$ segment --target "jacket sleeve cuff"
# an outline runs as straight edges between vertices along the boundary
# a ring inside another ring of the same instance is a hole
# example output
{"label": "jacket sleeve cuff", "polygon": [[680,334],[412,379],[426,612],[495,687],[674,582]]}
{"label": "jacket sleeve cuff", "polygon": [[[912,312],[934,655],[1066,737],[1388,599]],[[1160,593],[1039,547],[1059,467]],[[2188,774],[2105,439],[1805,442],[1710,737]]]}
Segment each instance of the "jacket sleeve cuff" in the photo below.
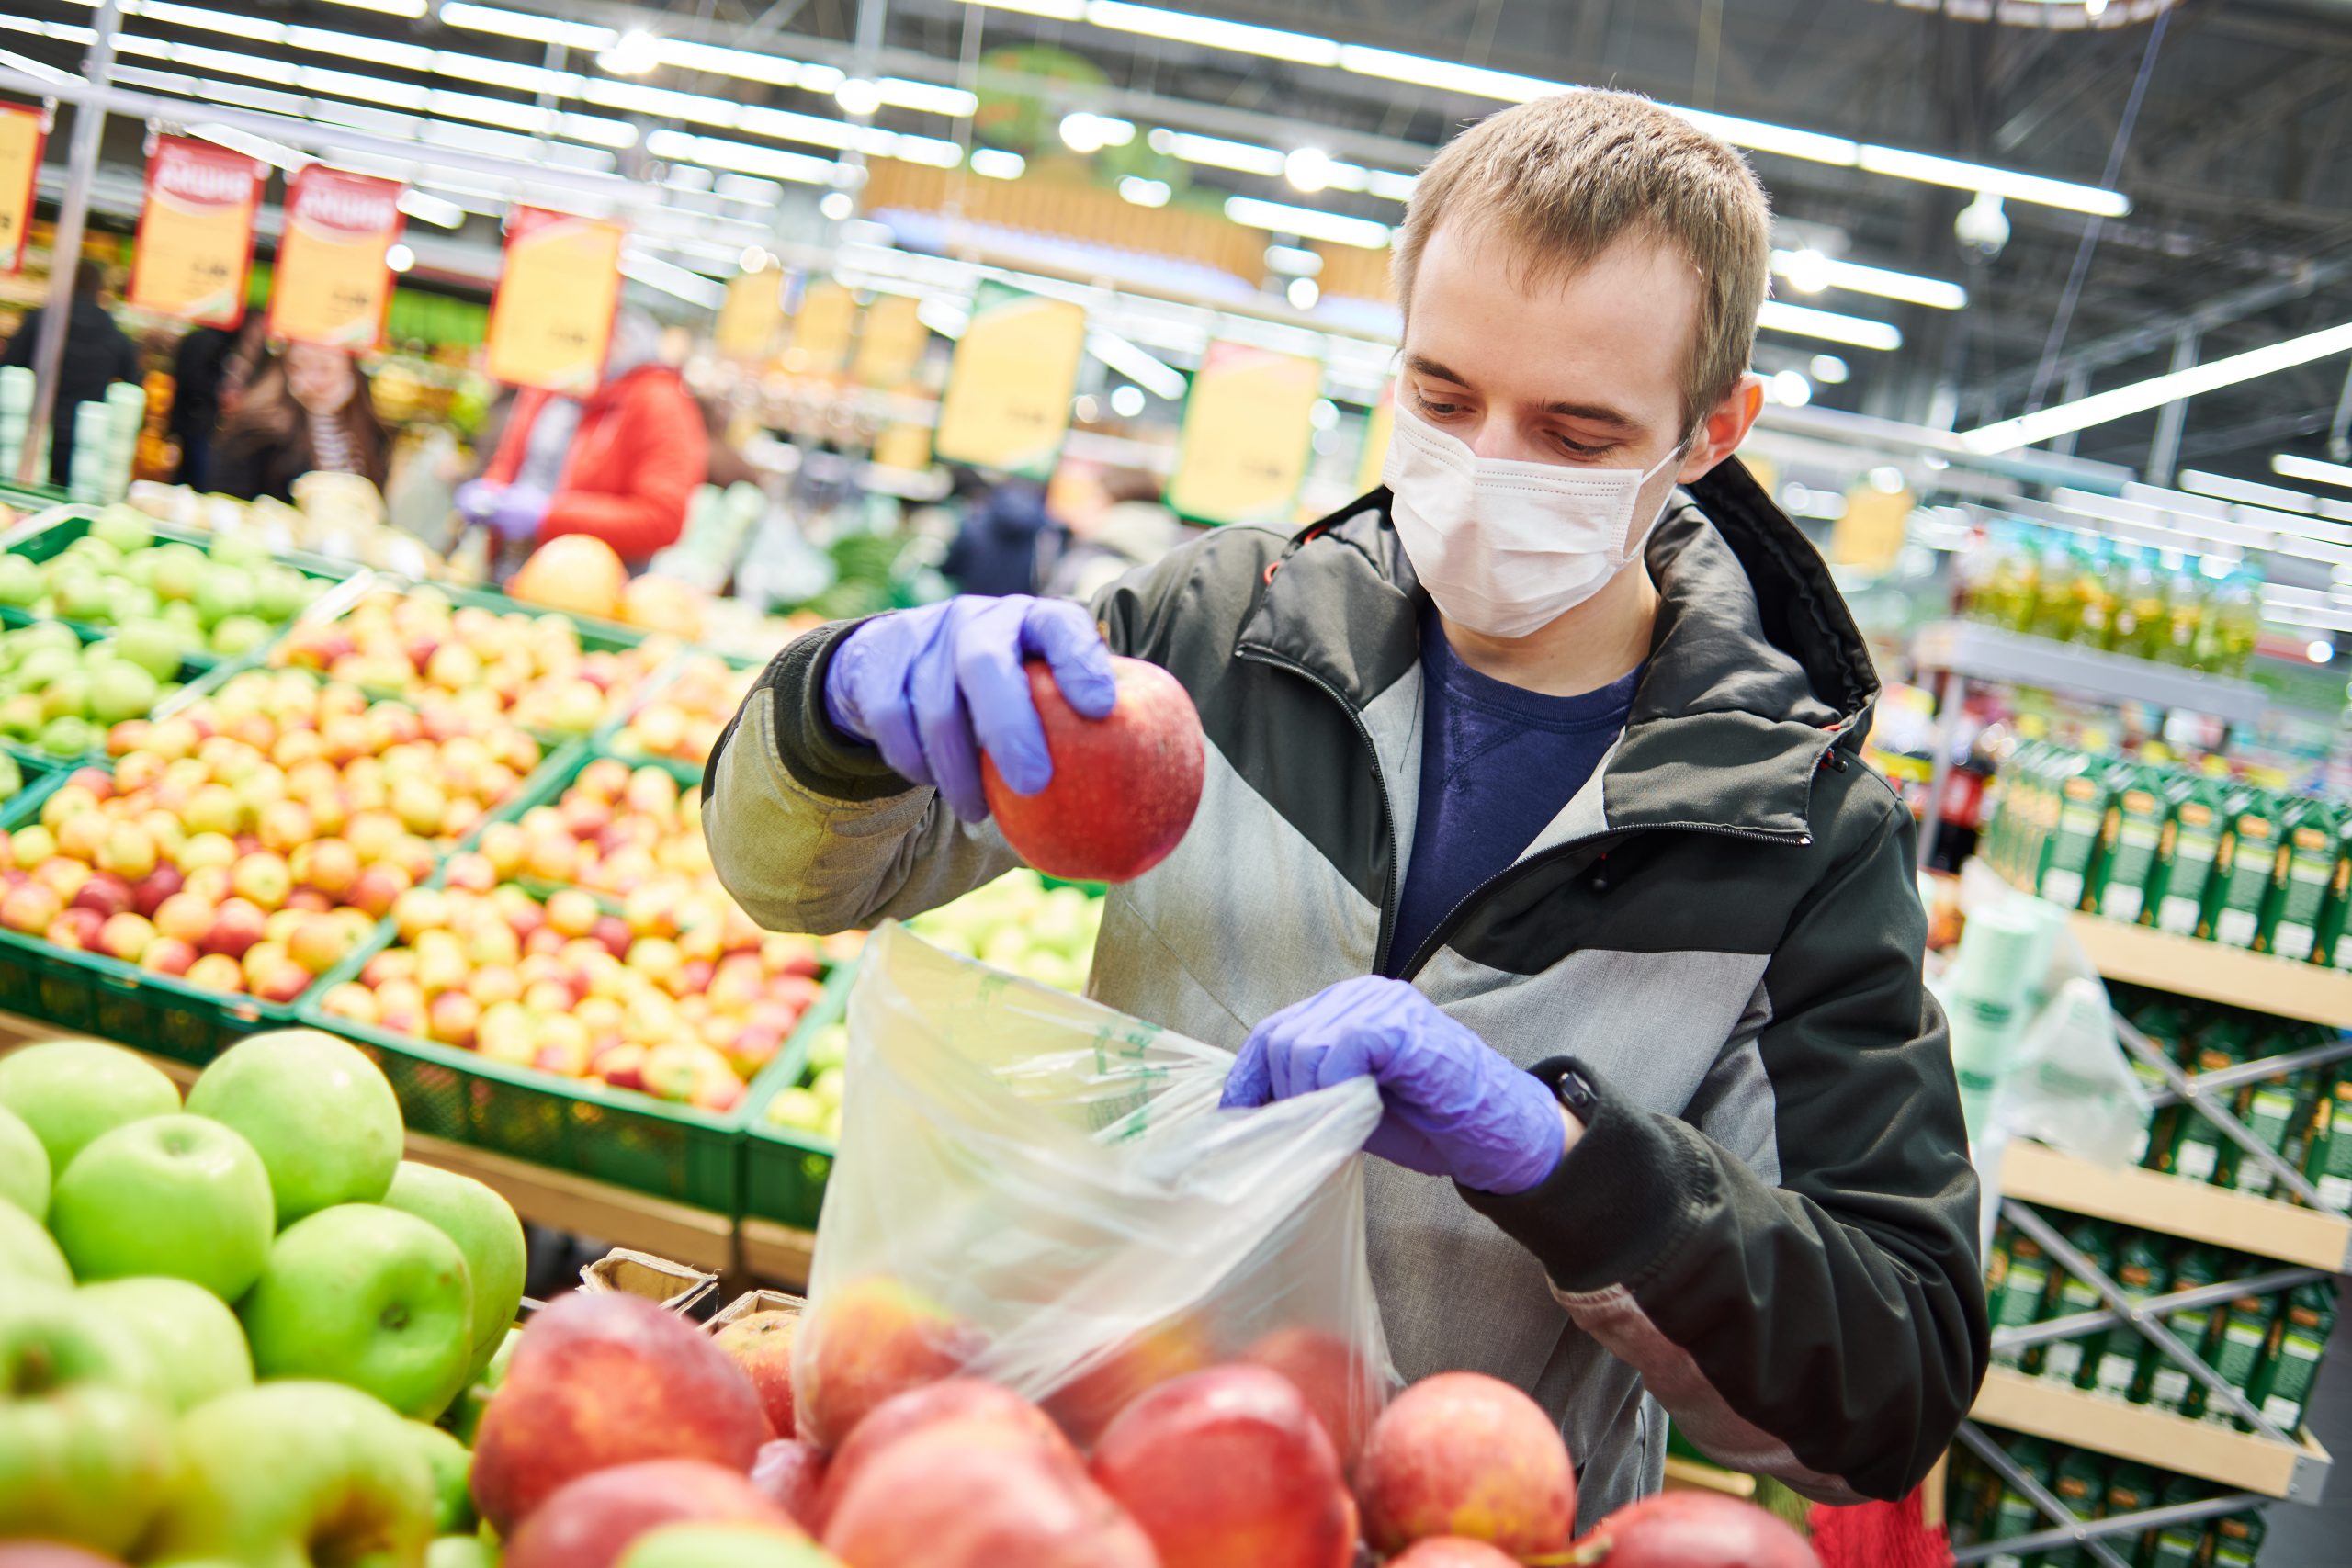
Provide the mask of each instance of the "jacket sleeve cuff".
{"label": "jacket sleeve cuff", "polygon": [[838,649],[863,621],[828,624],[791,642],[775,656],[759,681],[773,694],[773,728],[780,761],[801,788],[821,797],[848,802],[869,802],[905,793],[915,786],[884,761],[876,747],[842,732],[830,716],[824,694],[827,676]]}
{"label": "jacket sleeve cuff", "polygon": [[1549,1084],[1568,1066],[1577,1066],[1595,1088],[1594,1109],[1583,1134],[1544,1182],[1521,1193],[1504,1195],[1456,1186],[1464,1201],[1536,1257],[1557,1292],[1575,1295],[1638,1282],[1674,1252],[1712,1199],[1715,1173],[1690,1129],[1625,1100],[1571,1057],[1544,1063],[1533,1070]]}

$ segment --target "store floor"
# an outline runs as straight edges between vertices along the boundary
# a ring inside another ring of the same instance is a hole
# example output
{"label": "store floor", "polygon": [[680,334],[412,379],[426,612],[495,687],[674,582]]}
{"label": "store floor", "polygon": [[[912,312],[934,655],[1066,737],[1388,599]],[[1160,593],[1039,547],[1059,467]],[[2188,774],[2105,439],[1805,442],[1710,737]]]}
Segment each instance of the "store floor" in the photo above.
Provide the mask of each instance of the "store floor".
{"label": "store floor", "polygon": [[2340,1316],[2331,1341],[2307,1424],[2314,1438],[2336,1459],[2323,1502],[2316,1507],[2280,1504],[2268,1509],[2268,1528],[2258,1558],[2259,1568],[2343,1568],[2352,1562],[2352,1327]]}

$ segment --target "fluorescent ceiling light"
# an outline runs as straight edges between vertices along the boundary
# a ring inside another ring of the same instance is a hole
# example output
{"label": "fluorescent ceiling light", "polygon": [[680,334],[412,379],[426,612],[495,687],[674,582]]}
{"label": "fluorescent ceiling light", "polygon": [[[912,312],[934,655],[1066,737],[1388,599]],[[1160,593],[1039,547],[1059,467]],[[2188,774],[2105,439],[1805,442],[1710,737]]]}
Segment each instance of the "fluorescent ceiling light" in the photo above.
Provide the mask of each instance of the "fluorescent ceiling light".
{"label": "fluorescent ceiling light", "polygon": [[668,160],[682,160],[778,179],[805,184],[830,185],[834,166],[831,159],[718,138],[695,136],[678,131],[658,130],[646,137],[646,151],[653,156]]}
{"label": "fluorescent ceiling light", "polygon": [[1428,57],[1355,45],[1342,45],[1338,64],[1348,72],[1404,83],[1517,102],[1547,96],[1565,90],[1562,85],[1543,79],[1438,60]]}
{"label": "fluorescent ceiling light", "polygon": [[2132,202],[2120,192],[1888,147],[1864,145],[1856,163],[1862,170],[2103,217],[2120,217],[2132,211]]}
{"label": "fluorescent ceiling light", "polygon": [[434,65],[435,73],[457,78],[535,94],[544,93],[559,96],[575,96],[581,91],[582,78],[575,73],[552,70],[540,66],[447,51],[436,51]]}
{"label": "fluorescent ceiling light", "polygon": [[2352,322],[2343,324],[2077,400],[1965,433],[1962,439],[1970,451],[1984,454],[2005,452],[2352,349]]}
{"label": "fluorescent ceiling light", "polygon": [[854,117],[869,117],[881,107],[882,99],[878,86],[875,83],[860,78],[849,78],[841,83],[832,92],[840,108]]}
{"label": "fluorescent ceiling light", "polygon": [[1275,149],[1209,136],[1167,130],[1155,130],[1148,141],[1152,149],[1182,161],[1274,177],[1283,173],[1285,157]]}
{"label": "fluorescent ceiling light", "polygon": [[291,85],[298,82],[299,69],[291,62],[188,44],[168,45],[168,57],[177,63]]}
{"label": "fluorescent ceiling light", "polygon": [[601,69],[615,74],[633,77],[648,73],[661,64],[660,41],[651,32],[642,28],[633,28],[622,34],[611,46],[597,56],[597,63]]}
{"label": "fluorescent ceiling light", "polygon": [[2352,466],[2322,461],[2287,453],[2274,455],[2271,464],[2272,471],[2284,477],[2352,488]]}
{"label": "fluorescent ceiling light", "polygon": [[1387,199],[1402,202],[1409,201],[1417,184],[1417,176],[1395,172],[1375,169],[1368,171],[1365,187],[1370,194]]}
{"label": "fluorescent ceiling light", "polygon": [[582,81],[580,96],[586,101],[599,106],[657,117],[692,120],[721,127],[734,127],[738,122],[740,107],[731,100],[647,85],[638,83],[589,78]]}
{"label": "fluorescent ceiling light", "polygon": [[[299,80],[306,92],[340,96],[363,103],[394,105],[413,109],[424,108],[433,90],[407,84],[387,82],[380,78],[311,66],[301,68]],[[510,100],[483,98],[474,94],[450,95],[470,105],[494,104],[503,107],[513,107]],[[463,118],[481,118],[454,110]]]}
{"label": "fluorescent ceiling light", "polygon": [[419,107],[447,118],[474,121],[535,136],[550,132],[555,113],[530,103],[441,89],[432,89]]}
{"label": "fluorescent ceiling light", "polygon": [[463,225],[467,210],[455,202],[412,187],[404,190],[397,201],[398,209],[407,215],[443,228],[456,230]]}
{"label": "fluorescent ceiling light", "polygon": [[977,95],[964,89],[887,76],[874,83],[880,103],[949,117],[967,117],[978,107]]}
{"label": "fluorescent ceiling light", "polygon": [[434,68],[434,50],[392,40],[300,26],[286,28],[284,41],[291,47],[416,72],[431,72]]}
{"label": "fluorescent ceiling light", "polygon": [[1775,250],[1771,254],[1771,270],[1807,293],[1825,288],[1838,288],[1944,310],[1962,310],[1968,300],[1965,288],[1953,283],[1828,258],[1816,252]]}
{"label": "fluorescent ceiling light", "polygon": [[327,0],[327,3],[341,5],[352,8],[412,19],[424,17],[427,12],[426,0]]}
{"label": "fluorescent ceiling light", "polygon": [[1845,138],[1672,106],[1665,106],[1694,126],[1724,141],[1758,151],[1842,166],[1854,165],[1860,151],[1858,143]]}
{"label": "fluorescent ceiling light", "polygon": [[1762,329],[1816,338],[1889,352],[1902,346],[1903,333],[1894,324],[1769,299],[1758,308],[1758,325]]}
{"label": "fluorescent ceiling light", "polygon": [[1370,249],[1385,248],[1391,233],[1386,224],[1286,204],[1237,196],[1229,197],[1224,207],[1227,219],[1248,226]]}
{"label": "fluorescent ceiling light", "polygon": [[1085,0],[972,0],[989,8],[1012,11],[1055,20],[1080,20],[1085,10]]}
{"label": "fluorescent ceiling light", "polygon": [[1175,400],[1183,396],[1187,384],[1183,375],[1125,337],[1102,328],[1090,328],[1085,334],[1086,349],[1109,368],[1164,400]]}
{"label": "fluorescent ceiling light", "polygon": [[993,148],[979,148],[973,151],[968,161],[971,171],[977,175],[993,179],[1011,180],[1019,178],[1025,171],[1025,160],[1018,153]]}
{"label": "fluorescent ceiling light", "polygon": [[1123,3],[1119,0],[1093,0],[1084,7],[1084,19],[1093,25],[1175,41],[1193,43],[1312,65],[1331,66],[1340,63],[1340,45],[1328,38],[1243,24],[1163,8]]}
{"label": "fluorescent ceiling light", "polygon": [[738,113],[738,129],[782,140],[796,141],[844,150],[855,143],[857,129],[842,121],[759,106],[742,106]]}
{"label": "fluorescent ceiling light", "polygon": [[785,86],[801,86],[808,67],[794,60],[730,48],[678,39],[662,39],[656,49],[662,64],[680,69],[699,71]]}
{"label": "fluorescent ceiling light", "polygon": [[534,14],[467,3],[462,0],[447,0],[439,9],[438,19],[446,26],[531,41],[560,44],[570,48],[599,52],[613,46],[619,36],[614,29]]}
{"label": "fluorescent ceiling light", "polygon": [[2315,509],[2312,496],[2285,489],[2194,469],[2182,471],[2177,479],[2180,488],[2190,492],[2282,512],[2308,513]]}
{"label": "fluorescent ceiling light", "polygon": [[701,275],[650,254],[641,248],[625,249],[617,269],[626,276],[707,309],[716,310],[725,302],[726,288]]}
{"label": "fluorescent ceiling light", "polygon": [[1122,198],[1131,204],[1149,208],[1164,207],[1170,199],[1170,186],[1165,182],[1129,175],[1121,179],[1117,188]]}
{"label": "fluorescent ceiling light", "polygon": [[904,133],[883,133],[888,139],[874,149],[878,155],[926,166],[953,169],[962,162],[962,148],[955,141]]}
{"label": "fluorescent ceiling light", "polygon": [[968,311],[946,299],[932,298],[923,299],[917,310],[917,320],[932,331],[952,341],[959,340],[969,322]]}
{"label": "fluorescent ceiling light", "polygon": [[12,51],[0,49],[0,67],[56,85],[79,85],[84,81],[83,77]]}
{"label": "fluorescent ceiling light", "polygon": [[310,156],[280,143],[230,126],[209,122],[193,124],[187,128],[191,135],[289,173],[298,172],[314,161]]}
{"label": "fluorescent ceiling light", "polygon": [[288,28],[277,21],[174,4],[167,0],[142,0],[139,5],[123,6],[125,10],[147,19],[230,34],[260,42],[282,42]]}

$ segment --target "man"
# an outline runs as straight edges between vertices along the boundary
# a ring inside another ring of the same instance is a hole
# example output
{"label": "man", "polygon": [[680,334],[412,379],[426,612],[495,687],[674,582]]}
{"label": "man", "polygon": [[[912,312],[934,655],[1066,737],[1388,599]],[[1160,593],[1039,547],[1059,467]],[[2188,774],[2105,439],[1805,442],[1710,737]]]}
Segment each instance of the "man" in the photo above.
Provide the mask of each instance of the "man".
{"label": "man", "polygon": [[[85,256],[77,262],[66,333],[59,367],[51,438],[51,483],[62,489],[71,485],[75,412],[83,401],[102,401],[110,383],[141,380],[139,356],[133,344],[115,323],[100,299],[106,275],[103,264]],[[0,359],[0,366],[32,367],[45,310],[42,307],[28,312]]]}
{"label": "man", "polygon": [[[1226,1100],[1247,1106],[1369,1072],[1387,1108],[1366,1166],[1372,1267],[1395,1362],[1407,1378],[1471,1367],[1527,1388],[1563,1423],[1587,1523],[1660,1483],[1667,1411],[1705,1451],[1829,1501],[1900,1495],[1931,1467],[1974,1394],[1987,1347],[1974,1245],[1977,1197],[1939,1015],[1924,996],[1908,815],[1857,757],[1877,687],[1866,652],[1820,558],[1729,456],[1760,407],[1747,359],[1769,255],[1766,199],[1737,156],[1677,118],[1626,95],[1580,91],[1508,109],[1455,140],[1421,176],[1396,255],[1406,324],[1387,487],[1295,536],[1226,528],[1116,586],[1093,606],[1113,649],[1163,663],[1194,695],[1210,743],[1201,813],[1167,862],[1109,897],[1091,988],[1105,1003],[1239,1053]],[[1041,788],[1050,771],[1017,660],[1041,656],[1082,713],[1108,711],[1108,668],[1090,616],[1027,600],[963,601],[814,632],[780,653],[713,761],[706,833],[729,888],[764,924],[822,931],[914,914],[1012,864],[973,776],[977,744],[1019,790]]]}

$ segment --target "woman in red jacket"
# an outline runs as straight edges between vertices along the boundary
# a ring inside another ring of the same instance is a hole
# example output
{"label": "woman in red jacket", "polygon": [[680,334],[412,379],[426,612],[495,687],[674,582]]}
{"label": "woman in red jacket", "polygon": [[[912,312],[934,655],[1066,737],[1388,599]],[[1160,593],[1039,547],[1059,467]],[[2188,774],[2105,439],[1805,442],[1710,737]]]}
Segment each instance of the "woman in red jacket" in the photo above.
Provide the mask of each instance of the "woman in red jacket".
{"label": "woman in red jacket", "polygon": [[677,373],[657,359],[659,327],[640,311],[627,309],[618,319],[603,383],[583,400],[526,389],[518,393],[491,460],[480,478],[460,488],[456,503],[468,521],[490,525],[503,543],[529,546],[563,534],[589,534],[605,541],[635,570],[680,536],[692,492],[707,476],[708,437],[702,412]]}

